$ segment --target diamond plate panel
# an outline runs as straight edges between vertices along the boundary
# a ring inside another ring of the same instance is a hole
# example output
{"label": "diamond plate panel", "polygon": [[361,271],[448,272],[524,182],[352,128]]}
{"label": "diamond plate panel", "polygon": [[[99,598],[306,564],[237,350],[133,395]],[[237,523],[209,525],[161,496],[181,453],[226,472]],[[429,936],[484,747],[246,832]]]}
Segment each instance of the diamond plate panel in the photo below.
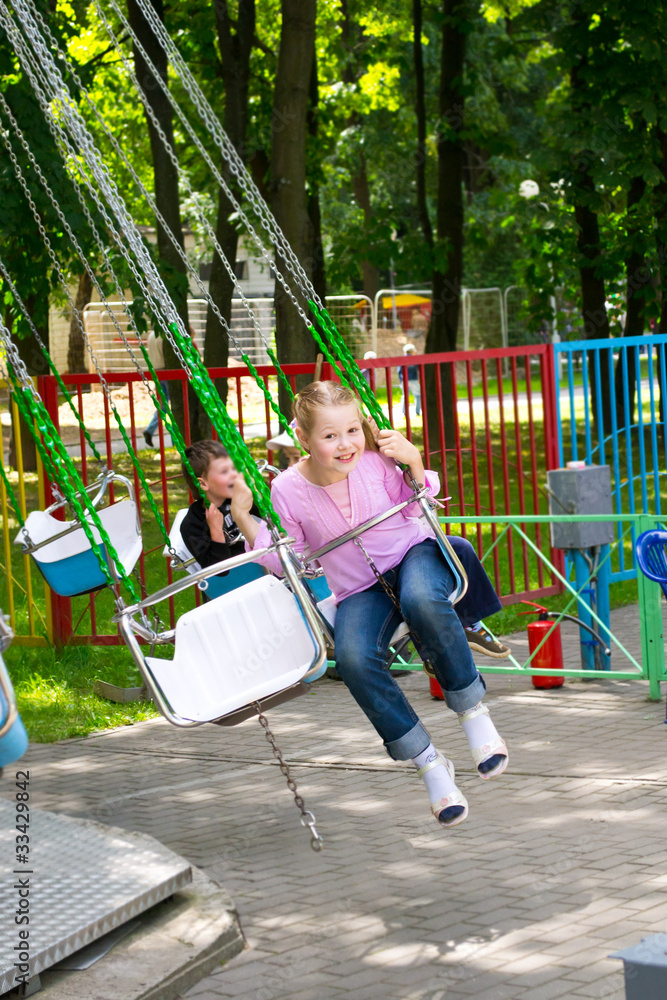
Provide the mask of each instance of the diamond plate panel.
{"label": "diamond plate panel", "polygon": [[[2,911],[0,918],[0,995],[15,986],[17,947],[24,943],[19,938],[19,930],[29,929],[29,977],[35,975],[158,903],[192,881],[190,864],[147,835],[122,831],[96,823],[38,810],[30,812],[30,865],[15,864],[16,852],[15,810],[12,802],[0,801],[0,868]],[[29,879],[29,924],[16,924],[21,897],[16,886],[19,879]]]}

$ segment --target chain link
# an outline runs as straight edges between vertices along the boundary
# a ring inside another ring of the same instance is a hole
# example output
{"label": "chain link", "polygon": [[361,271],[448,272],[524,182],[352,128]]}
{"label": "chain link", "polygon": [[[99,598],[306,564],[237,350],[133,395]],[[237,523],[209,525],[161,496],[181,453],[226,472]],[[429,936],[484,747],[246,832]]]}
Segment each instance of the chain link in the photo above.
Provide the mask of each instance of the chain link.
{"label": "chain link", "polygon": [[[112,396],[110,388],[100,368],[98,361],[84,327],[80,312],[76,308],[71,295],[67,281],[47,235],[20,166],[6,134],[3,138],[8,150],[15,172],[28,201],[34,218],[70,307],[76,320],[99,379],[106,399],[113,414],[152,511],[165,543],[169,544],[169,536],[158,508],[153,497],[133,446],[128,436]],[[101,288],[94,273],[90,267],[76,238],[23,135],[2,94],[0,94],[0,105],[9,119],[34,169],[61,221],[74,247],[89,273],[98,292],[104,298]],[[93,444],[93,449],[100,462],[102,461]],[[118,322],[115,327],[120,330]]]}
{"label": "chain link", "polygon": [[286,780],[288,788],[293,795],[295,803],[301,814],[300,820],[302,825],[310,830],[311,838],[311,848],[318,853],[323,849],[323,841],[317,830],[315,818],[312,812],[306,809],[304,800],[299,793],[296,781],[292,778],[289,766],[285,760],[272,732],[266,717],[263,713],[259,702],[254,702],[253,707],[257,711],[258,721],[264,730],[266,739],[272,749],[273,756],[277,760],[281,772]]}
{"label": "chain link", "polygon": [[[353,540],[360,549],[377,580],[391,600],[401,619],[405,621],[401,606],[395,591],[387,582],[378,569],[374,561],[362,543],[360,535]],[[424,658],[421,640],[417,632],[406,622],[412,642],[422,657],[423,669],[429,676],[435,677],[435,674],[429,661]]]}
{"label": "chain link", "polygon": [[[94,144],[76,105],[69,95],[59,70],[45,44],[24,0],[16,0],[15,8],[35,51],[43,78],[47,80],[50,93],[48,112],[53,120],[60,119],[76,138],[80,153],[94,175],[101,190],[116,216],[122,231],[140,267],[149,277],[148,283],[143,282],[129,253],[125,253],[124,242],[118,238],[119,245],[140,286],[145,288],[148,300],[156,303],[158,316],[162,311],[166,320],[166,335],[193,384],[197,384],[198,395],[210,416],[214,410],[213,420],[219,435],[229,442],[238,439],[237,453],[244,456],[241,462],[242,471],[246,471],[250,482],[255,488],[258,504],[267,518],[277,525],[279,521],[273,510],[266,484],[258,479],[256,467],[235,425],[227,413],[197,352],[183,349],[189,338],[150,255],[142,243],[141,237],[107,168]],[[18,33],[13,22],[5,13],[6,28],[13,40]],[[19,37],[16,47],[23,64],[28,63]],[[5,3],[0,1],[0,10],[6,11]],[[33,77],[33,86],[37,88]]]}

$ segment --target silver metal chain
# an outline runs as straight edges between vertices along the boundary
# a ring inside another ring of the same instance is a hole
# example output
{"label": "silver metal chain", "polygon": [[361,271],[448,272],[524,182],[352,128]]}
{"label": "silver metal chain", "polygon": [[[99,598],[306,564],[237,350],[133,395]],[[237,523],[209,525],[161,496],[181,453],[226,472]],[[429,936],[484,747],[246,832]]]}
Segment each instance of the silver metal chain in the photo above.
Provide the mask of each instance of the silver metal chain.
{"label": "silver metal chain", "polygon": [[288,788],[293,794],[295,803],[301,814],[301,824],[309,829],[311,836],[310,846],[314,851],[319,852],[323,849],[323,841],[316,828],[316,821],[313,813],[305,808],[305,802],[299,793],[296,781],[292,778],[289,766],[286,762],[271,730],[266,716],[262,712],[260,702],[255,702],[253,706],[257,712],[259,722],[264,730],[266,739],[272,749],[273,756],[277,760],[281,772],[286,779]]}
{"label": "silver metal chain", "polygon": [[[242,350],[232,331],[180,243],[160,211],[153,196],[148,190],[105,121],[96,103],[90,95],[73,65],[54,37],[50,29],[33,3],[33,13],[42,30],[64,63],[111,145],[139,189],[187,270],[240,356]],[[107,30],[126,71],[144,105],[145,110],[169,157],[187,194],[193,197],[194,191],[186,174],[181,172],[179,162],[132,69],[111,26],[107,23]],[[211,225],[196,199],[193,199],[194,212],[199,222],[206,231],[218,253],[259,339],[270,348],[264,333],[232,267],[223,250]]]}
{"label": "silver metal chain", "polygon": [[[312,298],[320,308],[322,303],[304,269],[267,205],[233,144],[229,139],[189,68],[153,7],[144,0],[137,0],[142,12],[171,62],[192,102],[223,155],[249,202],[267,230],[273,237],[274,243],[287,266],[308,298]],[[116,7],[116,0],[111,0]]]}
{"label": "silver metal chain", "polygon": [[[143,12],[170,57],[177,72],[183,74],[182,82],[191,99],[202,116],[231,171],[236,176],[254,211],[273,238],[274,246],[306,299],[311,298],[321,307],[320,300],[287,241],[224,132],[212,110],[201,93],[175,48],[171,46],[168,34],[158,29],[151,15],[141,3]],[[186,115],[157,70],[115,0],[110,0],[110,4],[145,62],[186,131],[193,144],[201,154],[214,177],[234,208],[261,255],[292,302],[307,327],[311,327],[312,323],[303,306],[298,300],[291,286],[264,245],[243,207],[212,160]],[[113,33],[98,0],[93,0],[97,11],[112,39]],[[241,168],[234,164],[237,158]],[[225,138],[220,142],[220,133]],[[233,153],[230,160],[230,148]],[[300,271],[305,281],[300,278]]]}
{"label": "silver metal chain", "polygon": [[[364,546],[359,535],[353,541],[360,549],[377,580],[391,600],[401,619],[405,620],[396,592],[387,582],[384,577],[380,572],[376,564]],[[416,649],[422,657],[423,668],[429,676],[435,677],[435,674],[429,661],[424,658],[422,642],[417,632],[406,622],[408,627],[410,636]]]}
{"label": "silver metal chain", "polygon": [[[91,136],[81,115],[63,80],[62,75],[33,18],[25,0],[14,0],[14,7],[37,58],[43,77],[47,82],[49,94],[47,103],[50,117],[68,129],[79,149],[79,154],[87,164],[107,202],[116,216],[124,237],[135,255],[139,268],[145,276],[151,300],[158,304],[157,312],[162,312],[167,322],[165,332],[178,356],[180,352],[177,344],[169,329],[169,324],[175,324],[185,339],[188,335],[158,271],[149,253],[117,187]],[[12,30],[5,25],[14,42],[19,33],[8,14],[4,0],[0,0],[0,10],[4,10]],[[181,355],[179,359],[188,373],[192,374],[185,358]],[[16,46],[21,62],[25,65],[20,44]],[[132,262],[133,273],[139,273]]]}

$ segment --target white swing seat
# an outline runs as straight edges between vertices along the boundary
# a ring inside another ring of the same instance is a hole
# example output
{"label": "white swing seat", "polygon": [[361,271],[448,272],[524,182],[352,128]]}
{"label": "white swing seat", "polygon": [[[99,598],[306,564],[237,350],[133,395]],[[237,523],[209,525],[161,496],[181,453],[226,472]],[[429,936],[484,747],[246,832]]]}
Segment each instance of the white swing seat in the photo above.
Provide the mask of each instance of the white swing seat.
{"label": "white swing seat", "polygon": [[177,622],[175,633],[175,653],[173,661],[146,656],[146,663],[174,712],[182,718],[196,722],[213,722],[252,703],[295,685],[311,668],[317,657],[317,647],[294,596],[280,580],[270,575],[264,576],[182,615]]}
{"label": "white swing seat", "polygon": [[[79,527],[30,553],[51,589],[60,596],[71,597],[92,592],[105,586],[108,581],[100,566],[96,555],[82,527]],[[96,511],[113,545],[126,574],[130,573],[141,555],[142,541],[137,522],[137,508],[134,499],[125,499]],[[15,539],[15,543],[30,547],[30,543],[39,544],[71,527],[75,522],[60,521],[46,511],[32,511]],[[91,524],[94,537],[108,563],[109,559],[97,529]]]}
{"label": "white swing seat", "polygon": [[[215,599],[265,575],[267,571],[260,565],[256,563],[248,563],[227,572],[224,576],[218,575],[209,577],[200,588],[210,600]],[[184,569],[187,573],[192,575],[202,569],[201,565],[197,562],[185,543],[181,531],[181,525],[190,508],[183,508],[178,510],[175,516],[169,534],[170,546],[164,546],[163,553],[165,557],[173,556],[173,551],[181,559],[184,565],[172,564],[175,569]]]}

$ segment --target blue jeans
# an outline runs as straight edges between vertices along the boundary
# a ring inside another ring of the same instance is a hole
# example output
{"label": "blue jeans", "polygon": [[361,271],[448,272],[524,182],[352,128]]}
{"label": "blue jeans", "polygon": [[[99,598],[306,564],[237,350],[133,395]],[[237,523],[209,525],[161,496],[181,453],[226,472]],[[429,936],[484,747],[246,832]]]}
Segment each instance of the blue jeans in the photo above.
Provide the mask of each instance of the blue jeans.
{"label": "blue jeans", "polygon": [[[158,411],[157,407],[144,433],[148,433],[151,437],[157,433],[158,429]],[[167,403],[169,403],[169,382],[160,380],[160,385],[164,393]]]}
{"label": "blue jeans", "polygon": [[475,706],[485,694],[485,685],[474,664],[465,634],[448,596],[453,591],[454,581],[435,541],[428,539],[410,549],[398,566],[383,575],[398,597],[401,609],[399,613],[379,582],[368,589],[344,599],[338,607],[335,622],[336,669],[355,699],[383,740],[386,750],[393,759],[404,760],[417,756],[430,744],[430,737],[392,675],[384,666],[390,639],[402,617],[419,637],[421,646],[431,662],[449,708],[456,712],[462,712]]}

